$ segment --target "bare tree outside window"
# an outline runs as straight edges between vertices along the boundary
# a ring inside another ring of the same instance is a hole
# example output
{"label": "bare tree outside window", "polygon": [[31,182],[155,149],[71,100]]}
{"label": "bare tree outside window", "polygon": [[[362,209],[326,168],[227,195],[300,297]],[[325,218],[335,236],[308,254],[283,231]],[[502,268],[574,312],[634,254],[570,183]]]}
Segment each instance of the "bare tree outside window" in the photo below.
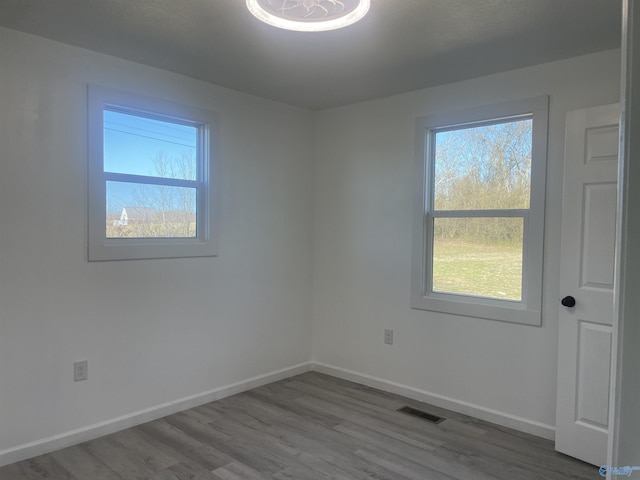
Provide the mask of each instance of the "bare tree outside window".
{"label": "bare tree outside window", "polygon": [[[111,203],[108,207],[106,228],[108,238],[189,238],[196,237],[196,210],[197,194],[195,188],[149,184],[132,184],[126,198],[111,198]],[[186,150],[179,156],[171,156],[162,150],[150,160],[154,168],[149,173],[150,177],[196,180],[196,164],[191,150]]]}

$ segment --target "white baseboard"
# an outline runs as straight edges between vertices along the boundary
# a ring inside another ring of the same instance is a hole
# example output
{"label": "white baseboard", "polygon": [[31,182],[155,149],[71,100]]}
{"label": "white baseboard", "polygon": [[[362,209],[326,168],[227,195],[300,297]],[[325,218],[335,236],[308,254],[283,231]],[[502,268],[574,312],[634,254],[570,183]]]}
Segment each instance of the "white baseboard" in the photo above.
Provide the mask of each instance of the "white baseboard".
{"label": "white baseboard", "polygon": [[528,419],[492,409],[426,391],[380,378],[341,368],[317,362],[312,362],[312,370],[339,378],[407,397],[416,400],[467,415],[489,422],[551,440],[555,440],[555,427]]}
{"label": "white baseboard", "polygon": [[317,362],[308,362],[265,374],[180,399],[102,422],[0,451],[0,466],[9,464],[97,438],[191,408],[201,405],[312,370],[339,378],[365,385],[451,410],[493,423],[552,440],[555,438],[555,427],[510,414],[433,393],[373,376]]}
{"label": "white baseboard", "polygon": [[97,438],[106,435],[188,409],[287,378],[312,370],[311,361],[297,365],[261,375],[228,385],[183,398],[119,417],[46,438],[38,440],[0,451],[0,466],[16,462]]}

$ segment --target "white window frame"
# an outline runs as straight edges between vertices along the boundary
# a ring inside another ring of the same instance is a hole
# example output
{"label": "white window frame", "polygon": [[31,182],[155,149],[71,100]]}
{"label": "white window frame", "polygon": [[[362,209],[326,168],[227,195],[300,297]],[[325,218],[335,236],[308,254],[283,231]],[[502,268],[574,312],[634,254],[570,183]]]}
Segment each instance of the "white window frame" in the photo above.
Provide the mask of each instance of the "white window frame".
{"label": "white window frame", "polygon": [[[549,98],[545,96],[454,112],[434,114],[416,119],[416,177],[414,212],[411,294],[411,308],[537,326],[541,326],[544,226],[547,150],[548,108]],[[458,216],[469,217],[497,216],[524,218],[522,286],[522,297],[520,301],[505,300],[449,293],[432,292],[433,217],[433,183],[435,164],[435,134],[439,131],[446,131],[458,127],[469,128],[517,118],[532,118],[531,198],[529,210],[438,211],[437,217],[442,218]]]}
{"label": "white window frame", "polygon": [[[217,190],[215,180],[218,122],[217,115],[207,110],[179,104],[164,100],[89,84],[88,89],[88,260],[94,261],[216,256],[218,252],[216,222]],[[110,173],[104,171],[104,114],[104,109],[195,126],[198,130],[196,159],[197,173],[195,181]],[[196,238],[106,238],[106,181],[116,181],[196,188]]]}

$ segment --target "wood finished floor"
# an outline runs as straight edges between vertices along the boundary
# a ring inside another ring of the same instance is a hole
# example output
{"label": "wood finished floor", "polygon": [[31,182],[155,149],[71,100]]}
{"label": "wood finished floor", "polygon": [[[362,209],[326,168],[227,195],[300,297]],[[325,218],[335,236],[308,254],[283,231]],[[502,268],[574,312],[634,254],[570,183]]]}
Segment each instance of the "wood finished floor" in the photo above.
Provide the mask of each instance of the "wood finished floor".
{"label": "wood finished floor", "polygon": [[[323,479],[348,480],[442,480],[448,479],[473,480],[506,479],[540,480],[593,479],[600,478],[596,468],[555,452],[552,442],[381,391],[317,373],[310,372],[72,447],[0,468],[0,480],[119,480],[123,479],[184,480],[319,480]],[[448,418],[438,425],[395,411],[406,404]]]}

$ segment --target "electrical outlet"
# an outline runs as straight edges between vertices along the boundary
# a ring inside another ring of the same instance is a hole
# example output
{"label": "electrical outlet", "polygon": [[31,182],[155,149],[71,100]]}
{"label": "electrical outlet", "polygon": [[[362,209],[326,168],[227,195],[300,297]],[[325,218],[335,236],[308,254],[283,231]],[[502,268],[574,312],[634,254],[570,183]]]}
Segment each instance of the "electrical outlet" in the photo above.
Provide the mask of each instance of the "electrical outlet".
{"label": "electrical outlet", "polygon": [[393,330],[389,329],[385,329],[384,334],[384,343],[387,344],[392,345],[393,343]]}
{"label": "electrical outlet", "polygon": [[83,381],[88,379],[88,361],[86,360],[74,362],[74,382]]}

